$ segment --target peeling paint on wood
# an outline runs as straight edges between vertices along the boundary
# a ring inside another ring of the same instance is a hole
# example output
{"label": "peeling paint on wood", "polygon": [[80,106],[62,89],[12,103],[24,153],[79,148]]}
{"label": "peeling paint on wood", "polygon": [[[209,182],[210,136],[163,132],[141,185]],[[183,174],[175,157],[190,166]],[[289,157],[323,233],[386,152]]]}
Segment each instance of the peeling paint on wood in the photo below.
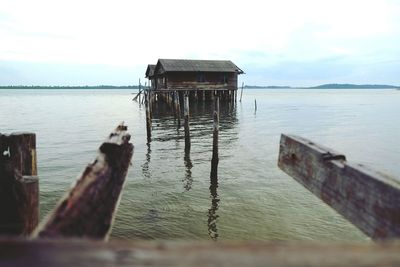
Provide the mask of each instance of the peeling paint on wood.
{"label": "peeling paint on wood", "polygon": [[116,129],[100,147],[98,155],[93,163],[89,164],[83,172],[73,188],[65,195],[54,210],[43,223],[35,232],[33,237],[49,238],[60,237],[87,237],[106,240],[108,237],[121,194],[127,172],[133,153],[133,145],[129,142],[130,136],[127,132],[127,127],[123,125],[119,125]]}

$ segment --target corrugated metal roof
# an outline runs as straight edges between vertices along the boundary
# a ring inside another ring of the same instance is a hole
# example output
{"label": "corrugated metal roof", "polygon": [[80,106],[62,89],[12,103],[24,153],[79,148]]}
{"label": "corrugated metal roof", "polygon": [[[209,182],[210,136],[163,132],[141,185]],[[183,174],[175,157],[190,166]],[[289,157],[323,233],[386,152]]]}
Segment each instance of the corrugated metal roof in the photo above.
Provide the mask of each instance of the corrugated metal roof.
{"label": "corrugated metal roof", "polygon": [[178,59],[159,59],[158,63],[160,64],[165,72],[188,72],[186,71],[193,72],[236,72],[240,74],[244,72],[238,67],[230,60],[200,60]]}
{"label": "corrugated metal roof", "polygon": [[152,77],[154,74],[155,69],[156,65],[149,64],[146,70],[146,74],[145,72],[146,77]]}

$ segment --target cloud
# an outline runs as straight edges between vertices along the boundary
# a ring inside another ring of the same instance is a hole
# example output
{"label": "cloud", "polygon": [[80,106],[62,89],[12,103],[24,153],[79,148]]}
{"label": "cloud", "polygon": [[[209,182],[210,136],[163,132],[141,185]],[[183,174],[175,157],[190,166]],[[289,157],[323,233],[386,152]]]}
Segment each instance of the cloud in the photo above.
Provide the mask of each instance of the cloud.
{"label": "cloud", "polygon": [[[48,63],[53,67],[57,65],[106,65],[116,69],[134,69],[145,68],[147,63],[154,63],[159,58],[231,59],[240,66],[246,66],[248,75],[260,69],[269,69],[278,66],[288,66],[287,73],[294,73],[288,61],[303,65],[303,69],[311,69],[310,62],[318,63],[330,58],[344,57],[343,64],[337,66],[332,62],[331,67],[352,66],[361,68],[361,65],[389,59],[400,59],[400,48],[396,47],[400,40],[399,1],[363,0],[344,0],[326,1],[312,0],[296,1],[292,0],[270,1],[249,0],[244,2],[221,0],[186,1],[172,0],[135,1],[121,0],[112,1],[92,0],[80,1],[76,0],[64,1],[38,0],[34,1],[22,0],[4,0],[0,9],[0,60],[11,62],[29,62]],[[329,70],[325,69],[327,74],[341,72]]]}

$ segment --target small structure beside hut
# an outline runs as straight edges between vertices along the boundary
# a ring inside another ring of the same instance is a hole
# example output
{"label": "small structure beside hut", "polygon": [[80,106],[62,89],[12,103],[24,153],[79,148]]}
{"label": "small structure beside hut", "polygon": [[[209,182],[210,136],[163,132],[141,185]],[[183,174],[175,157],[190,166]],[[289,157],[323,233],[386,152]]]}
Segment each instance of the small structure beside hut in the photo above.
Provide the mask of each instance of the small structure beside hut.
{"label": "small structure beside hut", "polygon": [[192,97],[207,99],[211,98],[215,95],[219,95],[222,99],[235,99],[236,94],[238,87],[238,75],[245,73],[230,60],[199,60],[177,59],[159,59],[156,65],[148,65],[146,72],[146,76],[149,80],[149,85],[150,89],[153,93],[180,92],[184,92]]}

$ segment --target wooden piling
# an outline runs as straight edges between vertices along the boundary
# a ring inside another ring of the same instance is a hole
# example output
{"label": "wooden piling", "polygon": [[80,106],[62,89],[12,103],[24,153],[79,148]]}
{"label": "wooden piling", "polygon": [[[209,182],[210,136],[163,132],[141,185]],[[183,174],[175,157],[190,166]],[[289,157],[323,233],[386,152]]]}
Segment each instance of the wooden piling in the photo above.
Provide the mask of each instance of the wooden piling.
{"label": "wooden piling", "polygon": [[133,145],[129,142],[130,136],[127,132],[127,127],[123,125],[119,125],[109,136],[104,143],[100,146],[98,155],[93,163],[89,164],[83,172],[73,188],[65,195],[50,215],[44,222],[35,232],[33,237],[47,238],[66,237],[83,237],[107,240],[119,201],[133,152]]}
{"label": "wooden piling", "polygon": [[177,122],[178,123],[177,128],[179,129],[181,126],[181,112],[180,107],[179,94],[176,90],[174,94],[174,104],[176,112]]}
{"label": "wooden piling", "polygon": [[347,162],[345,156],[301,137],[282,134],[281,139],[278,166],[284,171],[334,209],[370,237],[374,239],[391,239],[400,237],[400,181],[373,171],[360,164],[351,164]]}
{"label": "wooden piling", "polygon": [[217,177],[218,169],[219,156],[218,155],[218,145],[219,125],[219,97],[216,97],[214,106],[213,121],[213,148],[211,164],[211,172],[210,176],[211,178],[215,177],[216,178]]}
{"label": "wooden piling", "polygon": [[151,121],[150,104],[150,95],[149,91],[145,93],[145,99],[146,117],[146,125],[147,139],[147,143],[150,143],[151,141]]}
{"label": "wooden piling", "polygon": [[242,82],[241,92],[240,97],[240,101],[239,102],[243,101],[242,100],[243,90],[244,86],[244,82]]}
{"label": "wooden piling", "polygon": [[256,98],[254,103],[255,105],[255,113],[257,110],[257,103]]}
{"label": "wooden piling", "polygon": [[189,118],[189,97],[187,93],[185,93],[184,100],[184,123],[185,141],[185,151],[189,151],[190,149],[191,144],[190,143],[190,137]]}
{"label": "wooden piling", "polygon": [[36,151],[36,137],[34,133],[16,133],[9,135],[4,135],[0,134],[0,234],[17,235],[29,235],[38,224],[39,212],[39,184],[37,174]]}

